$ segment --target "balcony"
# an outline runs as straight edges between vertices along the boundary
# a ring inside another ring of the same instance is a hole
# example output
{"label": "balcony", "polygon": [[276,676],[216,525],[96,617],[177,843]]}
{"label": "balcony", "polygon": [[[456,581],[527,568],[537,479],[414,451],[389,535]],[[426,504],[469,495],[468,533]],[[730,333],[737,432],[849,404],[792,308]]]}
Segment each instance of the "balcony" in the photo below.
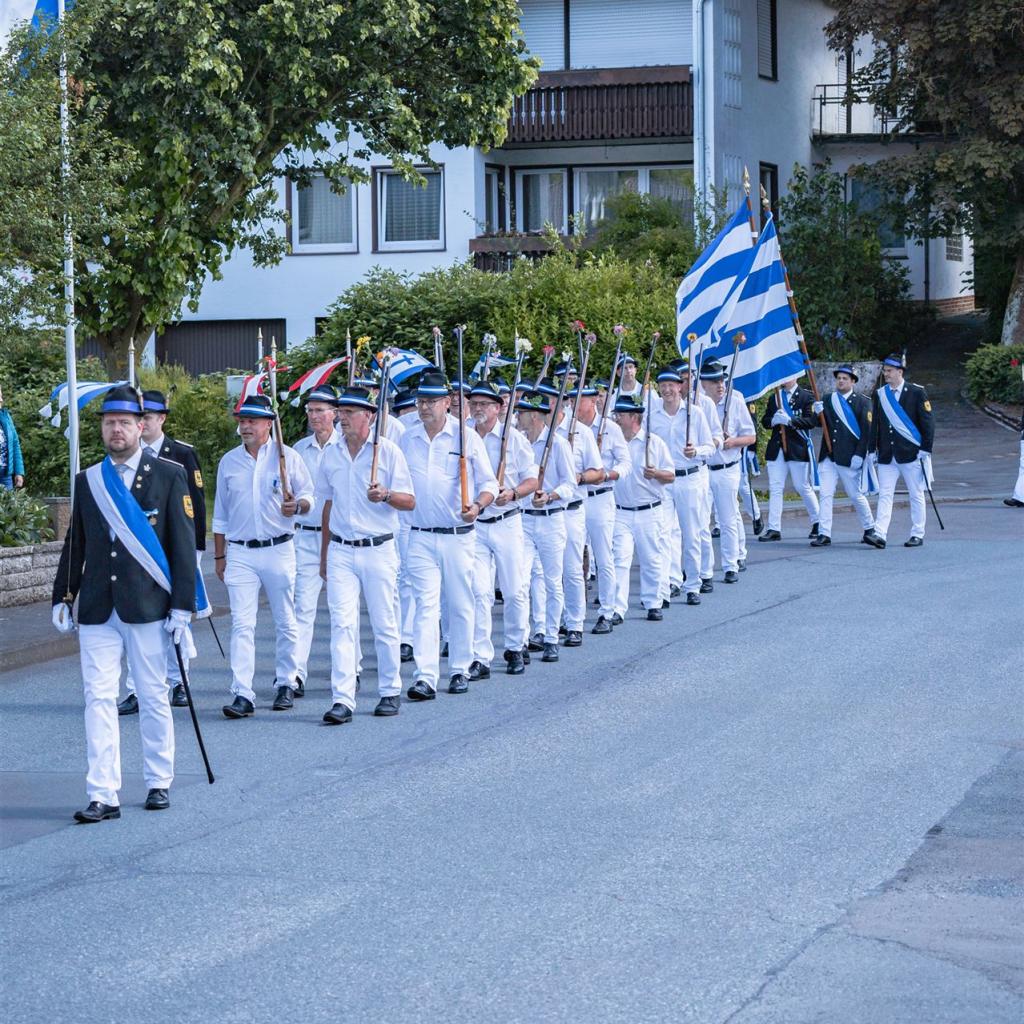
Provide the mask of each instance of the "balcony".
{"label": "balcony", "polygon": [[942,130],[937,123],[920,121],[909,126],[902,123],[904,113],[878,107],[861,96],[847,83],[816,84],[811,103],[811,134],[818,142],[845,142],[918,141],[939,136]]}
{"label": "balcony", "polygon": [[693,93],[689,66],[673,65],[656,67],[590,70],[541,73],[536,86],[513,101],[504,148],[532,147],[541,145],[662,139],[679,141],[693,139]]}

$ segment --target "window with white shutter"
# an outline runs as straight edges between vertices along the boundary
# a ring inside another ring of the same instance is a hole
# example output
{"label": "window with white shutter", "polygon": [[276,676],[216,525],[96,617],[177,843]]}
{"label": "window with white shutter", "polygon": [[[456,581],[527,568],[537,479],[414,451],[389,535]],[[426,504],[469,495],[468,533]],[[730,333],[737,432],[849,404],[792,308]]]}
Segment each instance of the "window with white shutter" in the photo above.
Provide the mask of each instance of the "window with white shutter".
{"label": "window with white shutter", "polygon": [[444,249],[443,214],[443,171],[419,169],[426,181],[425,186],[406,181],[395,171],[377,171],[377,248],[382,251]]}
{"label": "window with white shutter", "polygon": [[777,0],[757,0],[757,25],[758,71],[759,77],[772,80],[778,79],[777,55]]}
{"label": "window with white shutter", "polygon": [[670,65],[688,65],[692,63],[692,0],[574,0],[570,7],[570,59],[572,68],[613,68]]}
{"label": "window with white shutter", "polygon": [[565,69],[564,0],[519,0],[520,14],[520,30],[530,55],[540,58],[542,70],[548,71]]}
{"label": "window with white shutter", "polygon": [[742,104],[742,13],[735,0],[731,0],[724,8],[723,17],[723,102],[724,106],[740,110]]}
{"label": "window with white shutter", "polygon": [[356,187],[350,183],[343,195],[333,191],[327,178],[317,174],[306,188],[291,185],[293,218],[292,247],[294,252],[353,252],[357,249],[355,233],[355,201]]}

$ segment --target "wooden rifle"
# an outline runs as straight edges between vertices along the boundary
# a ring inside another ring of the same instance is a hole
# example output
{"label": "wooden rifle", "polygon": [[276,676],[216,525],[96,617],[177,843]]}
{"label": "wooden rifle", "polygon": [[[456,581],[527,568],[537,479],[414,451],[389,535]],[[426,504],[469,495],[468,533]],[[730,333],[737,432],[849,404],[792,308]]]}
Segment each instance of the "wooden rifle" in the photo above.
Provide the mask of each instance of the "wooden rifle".
{"label": "wooden rifle", "polygon": [[535,493],[540,494],[543,490],[543,484],[546,468],[556,431],[556,424],[564,399],[568,377],[568,373],[563,375],[559,391],[551,417],[548,433],[539,468],[537,489]]}
{"label": "wooden rifle", "polygon": [[526,353],[525,349],[518,352],[514,374],[514,378],[509,403],[504,416],[501,436],[499,461],[496,476],[500,490],[504,488],[504,478],[506,469],[508,444],[512,428],[512,419],[515,413],[516,397],[516,387],[520,383],[522,367]]}
{"label": "wooden rifle", "polygon": [[442,333],[439,327],[435,325],[432,330],[434,349],[434,364],[439,371],[444,372],[444,362],[442,342]]}
{"label": "wooden rifle", "polygon": [[602,444],[609,411],[615,400],[615,387],[622,350],[622,334],[619,334],[615,355],[610,375],[609,384],[602,410],[597,437],[597,441],[599,452]]}
{"label": "wooden rifle", "polygon": [[[468,484],[468,471],[466,457],[466,428],[464,411],[461,406],[465,396],[460,392],[460,410],[458,418],[459,430],[459,472],[461,501],[463,514],[469,511],[470,506]],[[464,374],[464,344],[463,340],[464,326],[460,325],[455,328],[454,333],[457,339],[458,353],[458,382],[461,390]]]}
{"label": "wooden rifle", "polygon": [[291,493],[288,479],[283,437],[283,431],[279,411],[276,382],[277,378],[277,357],[276,338],[272,334],[271,343],[271,351],[269,367],[269,372],[271,392],[271,401],[274,417],[274,433],[278,451],[278,457],[279,477],[284,501],[291,501],[293,497]]}
{"label": "wooden rifle", "polygon": [[747,340],[744,332],[738,330],[733,337],[733,357],[729,373],[729,380],[725,395],[723,413],[723,438],[728,440],[728,422],[729,408],[734,387],[735,375],[735,370],[739,347]]}
{"label": "wooden rifle", "polygon": [[371,488],[377,484],[377,475],[379,456],[379,443],[385,428],[387,409],[387,390],[389,386],[390,356],[384,353],[381,360],[381,377],[374,428],[370,480]]}
{"label": "wooden rifle", "polygon": [[686,416],[685,447],[689,447],[691,434],[690,429],[691,411],[692,379],[694,371],[692,364],[692,343],[697,340],[697,336],[695,332],[690,332],[687,336],[687,368],[690,379],[687,386]]}
{"label": "wooden rifle", "polygon": [[645,425],[645,465],[650,468],[650,429],[652,408],[653,404],[650,393],[650,378],[657,345],[661,333],[657,331],[653,333],[651,348],[645,370],[642,387],[642,394],[646,408]]}
{"label": "wooden rifle", "polygon": [[[582,351],[581,367],[576,386],[577,397],[573,404],[573,409],[568,428],[568,438],[571,449],[574,444],[578,414],[578,408],[581,394],[585,384],[591,349],[597,337],[592,333],[587,333]],[[568,378],[568,367],[565,377]]]}

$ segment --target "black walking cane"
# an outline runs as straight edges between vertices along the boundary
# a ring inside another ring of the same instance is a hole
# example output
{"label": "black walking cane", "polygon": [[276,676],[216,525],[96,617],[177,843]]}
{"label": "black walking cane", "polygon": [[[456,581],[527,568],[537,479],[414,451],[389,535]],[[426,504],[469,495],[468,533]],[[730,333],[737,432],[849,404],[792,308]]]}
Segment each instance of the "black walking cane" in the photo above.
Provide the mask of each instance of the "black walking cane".
{"label": "black walking cane", "polygon": [[923,463],[920,459],[918,461],[922,470],[923,480],[937,520],[941,530],[945,529],[944,524],[942,520],[931,488],[928,481],[928,476]]}
{"label": "black walking cane", "polygon": [[185,692],[192,721],[196,735],[199,748],[205,766],[209,784],[213,784],[215,780],[206,751],[193,701],[190,687],[179,642],[174,642],[174,646],[181,679]]}

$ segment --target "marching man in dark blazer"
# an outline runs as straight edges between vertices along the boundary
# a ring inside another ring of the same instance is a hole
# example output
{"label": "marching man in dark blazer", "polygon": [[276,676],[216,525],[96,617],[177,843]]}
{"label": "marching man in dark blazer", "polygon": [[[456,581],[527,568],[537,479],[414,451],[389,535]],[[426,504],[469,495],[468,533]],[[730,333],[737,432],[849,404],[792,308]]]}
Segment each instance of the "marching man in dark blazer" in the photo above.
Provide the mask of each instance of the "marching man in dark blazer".
{"label": "marching man in dark blazer", "polygon": [[[206,544],[206,511],[204,485],[200,464],[193,446],[185,442],[169,438],[163,432],[169,410],[165,395],[156,389],[142,392],[143,408],[141,445],[145,453],[177,463],[183,467],[194,514],[196,558],[198,567]],[[187,699],[181,679],[173,644],[168,641],[167,664],[167,677],[172,682],[171,705],[177,707],[187,707]],[[127,697],[118,706],[119,715],[130,715],[138,713],[139,706],[130,662],[126,678]],[[187,671],[194,649],[190,627],[181,645],[183,663]]]}
{"label": "marching man in dark blazer", "polygon": [[145,809],[158,810],[169,807],[168,791],[173,778],[174,734],[166,681],[166,635],[180,643],[193,612],[195,599],[195,513],[181,466],[143,452],[140,446],[143,410],[138,391],[121,385],[106,392],[101,409],[101,433],[108,457],[77,476],[71,526],[66,537],[53,589],[53,623],[61,633],[75,629],[72,607],[78,596],[80,651],[84,689],[88,768],[86,782],[89,806],[73,816],[82,824],[120,817],[118,794],[121,786],[117,700],[122,655],[126,654],[133,666],[138,693],[145,780],[149,790]]}
{"label": "marching man in dark blazer", "polygon": [[[809,390],[798,386],[797,378],[786,381],[771,397],[761,421],[763,427],[773,430],[766,449],[766,458],[769,480],[769,506],[767,528],[758,539],[763,542],[781,540],[781,518],[787,473],[794,489],[799,493],[804,502],[812,526],[810,537],[816,537],[819,531],[819,507],[810,472],[810,460],[811,454],[807,432],[817,425],[821,403],[817,403]],[[785,448],[782,442],[783,432],[785,437]]]}
{"label": "marching man in dark blazer", "polygon": [[875,547],[883,547],[884,543],[874,532],[874,520],[863,483],[864,466],[870,443],[872,423],[871,399],[855,392],[854,385],[859,379],[851,366],[843,365],[833,371],[836,388],[823,402],[828,440],[832,443],[830,450],[823,435],[819,455],[820,489],[820,509],[819,534],[811,540],[811,547],[830,546],[834,495],[840,480],[860,520],[863,531],[862,542]]}
{"label": "marching man in dark blazer", "polygon": [[909,494],[911,515],[911,534],[904,547],[920,547],[923,543],[926,521],[926,486],[931,487],[931,455],[934,438],[934,424],[931,406],[924,388],[904,380],[905,365],[902,356],[894,354],[883,359],[884,386],[874,394],[872,446],[877,458],[879,485],[875,530],[884,542],[887,536],[897,479],[902,476]]}

